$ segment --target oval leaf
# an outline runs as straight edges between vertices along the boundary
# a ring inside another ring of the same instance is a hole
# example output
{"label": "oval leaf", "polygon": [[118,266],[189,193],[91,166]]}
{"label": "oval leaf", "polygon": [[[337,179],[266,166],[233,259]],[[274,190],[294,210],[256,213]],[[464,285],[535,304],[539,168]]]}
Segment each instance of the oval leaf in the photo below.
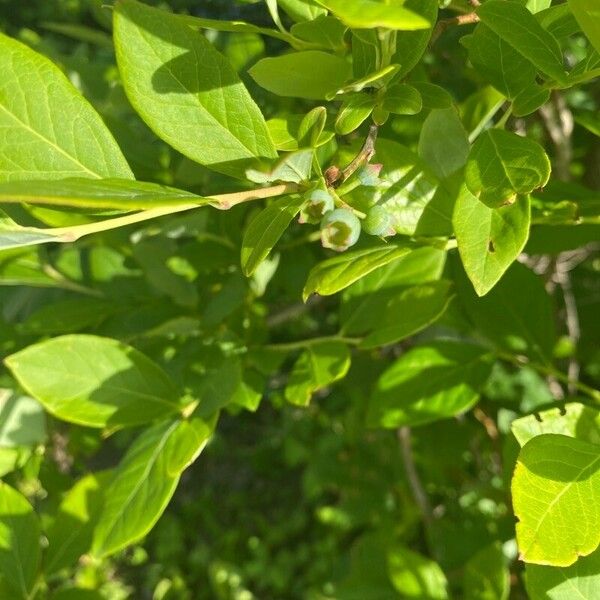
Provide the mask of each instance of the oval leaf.
{"label": "oval leaf", "polygon": [[21,598],[29,598],[35,582],[40,558],[40,539],[41,531],[38,519],[31,505],[22,495],[4,482],[0,482],[0,572],[4,577],[6,581]]}
{"label": "oval leaf", "polygon": [[450,283],[446,281],[439,281],[411,287],[397,294],[381,312],[375,328],[361,343],[361,348],[371,348],[396,343],[420,331],[438,320],[445,312],[453,296]]}
{"label": "oval leaf", "polygon": [[372,0],[354,0],[350,2],[346,0],[316,0],[322,5],[332,12],[344,23],[350,27],[357,28],[374,28],[379,27],[409,31],[430,28],[430,22],[420,15],[405,8],[399,2],[394,4]]}
{"label": "oval leaf", "polygon": [[59,506],[55,519],[47,530],[46,535],[49,544],[44,556],[44,573],[49,574],[55,573],[61,569],[75,565],[81,556],[89,551],[92,543],[93,530],[104,498],[102,491],[110,481],[112,476],[112,472],[106,471],[101,473],[89,474],[78,481],[66,494]]}
{"label": "oval leaf", "polygon": [[172,413],[180,409],[178,390],[169,377],[152,361],[136,350],[116,340],[89,335],[67,335],[38,343],[8,357],[4,362],[25,390],[42,403],[47,410],[59,419],[92,427],[116,427],[139,425]]}
{"label": "oval leaf", "polygon": [[350,285],[365,275],[409,253],[412,249],[408,246],[392,245],[387,245],[343,253],[317,265],[310,271],[303,292],[304,301],[313,293],[324,295],[332,295]]}
{"label": "oval leaf", "polygon": [[182,472],[202,451],[211,433],[209,426],[198,418],[191,421],[168,421],[160,423],[141,434],[129,449],[115,471],[113,480],[105,490],[105,501],[94,534],[92,553],[100,557],[109,555],[140,539],[151,529],[162,514],[174,492]]}
{"label": "oval leaf", "polygon": [[468,409],[476,403],[479,397],[479,391],[489,376],[492,365],[489,352],[483,348],[462,342],[446,341],[439,341],[414,348],[403,355],[390,367],[385,371],[378,381],[370,401],[367,419],[369,425],[375,427],[395,428],[406,425],[411,426],[419,425],[451,417]]}
{"label": "oval leaf", "polygon": [[241,257],[241,263],[245,275],[250,277],[268,255],[273,247],[280,238],[290,223],[299,212],[305,201],[302,196],[289,196],[277,200],[260,212],[250,223],[245,232],[242,244]]}
{"label": "oval leaf", "polygon": [[186,156],[212,169],[236,176],[243,176],[245,168],[257,157],[276,158],[276,153],[268,132],[263,116],[230,64],[204,37],[190,27],[184,19],[131,0],[124,0],[115,6],[114,31],[117,61],[127,95],[137,112],[157,135]]}
{"label": "oval leaf", "polygon": [[487,206],[481,202],[463,186],[455,206],[453,217],[453,223],[459,251],[465,270],[478,295],[482,296],[489,292],[519,255],[523,249],[529,236],[530,218],[530,200],[528,196],[520,197],[514,204],[494,209]]}
{"label": "oval leaf", "polygon": [[319,51],[304,51],[291,53],[276,57],[261,59],[248,71],[250,75],[263,88],[277,95],[309,99],[325,99],[331,94],[335,94],[343,85],[349,77],[351,72],[350,64],[343,58]]}
{"label": "oval leaf", "polygon": [[345,376],[350,366],[350,353],[346,344],[339,342],[324,342],[311,344],[304,350],[294,365],[285,391],[285,398],[293,404],[307,407],[313,394]]}
{"label": "oval leaf", "polygon": [[533,438],[521,449],[511,485],[514,511],[517,518],[516,533],[521,559],[526,562],[545,565],[570,566],[580,557],[590,555],[600,545],[600,447],[581,440],[557,434],[544,434]]}
{"label": "oval leaf", "polygon": [[489,0],[477,9],[477,13],[481,21],[532,63],[543,73],[562,83],[567,81],[560,45],[552,35],[542,27],[528,9],[520,3],[508,4],[503,0]]}
{"label": "oval leaf", "polygon": [[473,146],[467,160],[465,179],[466,185],[470,192],[484,203],[493,208],[514,202],[518,194],[529,194],[535,189],[543,187],[549,180],[551,169],[550,161],[542,146],[530,139],[499,129],[489,129],[481,134]]}
{"label": "oval leaf", "polygon": [[2,144],[0,148],[0,181],[9,181],[36,179],[54,180],[69,177],[82,177],[91,178],[114,177],[133,179],[133,175],[116,142],[98,114],[73,86],[58,67],[51,61],[35,52],[25,45],[0,33],[0,128],[2,132]]}

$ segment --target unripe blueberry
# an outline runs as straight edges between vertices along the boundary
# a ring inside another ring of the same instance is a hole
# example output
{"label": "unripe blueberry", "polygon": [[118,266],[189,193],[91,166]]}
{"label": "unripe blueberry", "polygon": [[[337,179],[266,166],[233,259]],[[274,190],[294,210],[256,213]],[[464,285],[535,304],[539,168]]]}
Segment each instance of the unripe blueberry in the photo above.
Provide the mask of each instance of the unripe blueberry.
{"label": "unripe blueberry", "polygon": [[305,195],[306,203],[300,214],[299,221],[301,223],[319,223],[323,215],[335,209],[334,200],[327,190],[318,188],[308,191]]}
{"label": "unripe blueberry", "polygon": [[390,236],[395,234],[393,219],[388,210],[383,205],[374,205],[369,210],[366,217],[362,223],[362,227],[365,232],[371,235],[382,236]]}
{"label": "unripe blueberry", "polygon": [[340,208],[327,213],[323,218],[321,222],[321,239],[323,247],[332,249],[338,251],[344,251],[357,242],[360,236],[361,226],[360,220],[348,209]]}

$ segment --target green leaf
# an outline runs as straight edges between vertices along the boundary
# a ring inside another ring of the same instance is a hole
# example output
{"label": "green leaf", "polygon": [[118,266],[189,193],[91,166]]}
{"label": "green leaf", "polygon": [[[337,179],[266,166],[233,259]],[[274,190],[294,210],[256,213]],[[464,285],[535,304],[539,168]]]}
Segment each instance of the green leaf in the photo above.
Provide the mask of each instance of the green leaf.
{"label": "green leaf", "polygon": [[404,599],[427,600],[444,600],[448,598],[447,588],[448,584],[445,575],[437,563],[404,547],[394,546],[388,551],[387,558],[388,570],[390,578],[395,588]]}
{"label": "green leaf", "polygon": [[417,114],[422,110],[423,104],[420,94],[414,86],[406,84],[396,84],[389,87],[385,93],[383,105],[384,109],[394,114],[407,115]]}
{"label": "green leaf", "polygon": [[24,389],[41,403],[52,414],[62,420],[92,427],[116,427],[131,426],[149,422],[177,411],[181,408],[178,391],[171,379],[153,362],[138,351],[115,340],[89,335],[66,335],[37,343],[6,358],[4,362]]}
{"label": "green leaf", "polygon": [[174,492],[182,472],[195,460],[206,444],[211,433],[211,428],[198,418],[190,421],[168,421],[162,422],[142,433],[131,446],[114,472],[113,480],[105,489],[105,502],[95,529],[92,553],[100,558],[114,553],[146,535],[161,516]]}
{"label": "green leaf", "polygon": [[437,341],[411,349],[394,362],[380,377],[370,400],[367,418],[368,426],[375,427],[396,428],[404,425],[416,426],[451,417],[470,409],[479,400],[479,391],[489,376],[492,365],[489,351],[478,346],[456,341]]}
{"label": "green leaf", "polygon": [[509,44],[543,73],[561,83],[566,82],[566,76],[561,49],[556,39],[540,25],[536,19],[527,8],[515,2],[508,5],[505,0],[489,0],[477,9],[477,13],[482,22],[495,32],[498,36]]}
{"label": "green leaf", "polygon": [[242,269],[246,276],[252,275],[261,263],[269,254],[272,248],[278,241],[291,222],[301,209],[305,201],[302,196],[293,195],[276,200],[258,214],[250,223],[246,229],[242,243],[241,258]]}
{"label": "green leaf", "polygon": [[489,129],[480,135],[472,148],[468,158],[465,175],[466,185],[470,192],[484,203],[493,208],[514,202],[518,194],[527,194],[538,188],[543,187],[549,180],[551,169],[550,161],[543,148],[536,141],[499,129]]}
{"label": "green leaf", "polygon": [[421,97],[423,109],[445,109],[451,107],[453,100],[451,94],[444,88],[434,84],[424,81],[412,81],[411,86],[416,89]]}
{"label": "green leaf", "polygon": [[303,292],[304,301],[313,293],[317,293],[321,295],[332,295],[343,289],[369,273],[407,254],[412,250],[409,246],[391,245],[381,246],[346,252],[318,264],[309,273]]}
{"label": "green leaf", "polygon": [[600,447],[578,439],[556,434],[544,434],[532,438],[520,451],[511,486],[514,510],[518,521],[516,527],[517,540],[521,559],[529,563],[569,567],[580,557],[590,555],[600,545]]}
{"label": "green leaf", "polygon": [[2,76],[0,87],[0,127],[2,131],[2,146],[0,150],[0,181],[10,181],[36,179],[54,180],[69,177],[99,178],[110,177],[133,179],[133,175],[113,137],[91,105],[84,99],[55,64],[19,42],[0,33],[0,69]]}
{"label": "green leaf", "polygon": [[300,146],[317,147],[319,139],[324,130],[327,119],[327,109],[323,106],[318,106],[307,113],[303,118],[298,128],[298,142]]}
{"label": "green leaf", "polygon": [[510,591],[510,573],[500,543],[494,543],[482,549],[466,563],[463,578],[463,589],[464,597],[470,600],[508,600]]}
{"label": "green leaf", "polygon": [[560,568],[530,564],[526,564],[525,577],[526,587],[530,600],[575,600],[596,600],[600,586],[600,548],[588,556],[579,558],[574,564],[568,567]]}
{"label": "green leaf", "polygon": [[453,233],[451,220],[454,202],[457,192],[457,186],[452,177],[440,183],[425,162],[404,146],[380,137],[377,143],[377,160],[384,165],[379,177],[387,183],[378,198],[378,203],[384,206],[393,217],[395,231],[403,235],[430,237],[449,236]]}
{"label": "green leaf", "polygon": [[351,73],[350,64],[343,58],[320,51],[303,51],[290,53],[275,57],[260,59],[248,72],[260,86],[277,95],[309,99],[325,99],[331,94],[335,94],[349,78]]}
{"label": "green leaf", "polygon": [[25,497],[4,482],[0,482],[0,572],[18,597],[24,600],[28,600],[36,579],[40,558],[40,541],[41,531],[39,521],[32,507]]}
{"label": "green leaf", "polygon": [[385,309],[393,299],[407,287],[435,281],[440,278],[445,262],[446,252],[430,247],[418,248],[389,264],[366,275],[347,288],[344,293],[340,316],[343,325],[342,332],[351,335],[362,334],[371,330],[377,325]]}
{"label": "green leaf", "polygon": [[[10,249],[52,242],[56,241],[60,241],[57,235],[53,233],[51,229],[47,230],[30,227],[23,227],[19,225],[10,218],[2,211],[0,211],[0,250],[4,251]],[[9,278],[3,277],[5,281]]]}
{"label": "green leaf", "polygon": [[341,135],[346,135],[357,129],[371,114],[375,105],[375,102],[372,96],[365,93],[356,93],[345,97],[336,119],[335,126],[336,132]]}
{"label": "green leaf", "polygon": [[[537,71],[534,65],[514,48],[511,44],[500,37],[486,25],[481,22],[476,28],[473,34],[462,39],[461,42],[468,47],[470,61],[479,73],[507,98],[515,101],[516,113],[524,116],[538,107],[530,100],[532,95],[547,99],[549,91],[539,87],[536,82]],[[525,103],[525,98],[529,98],[529,102]]]}
{"label": "green leaf", "polygon": [[293,35],[301,39],[329,49],[338,51],[345,48],[345,43],[344,38],[347,28],[336,18],[321,14],[316,19],[294,24],[290,30]]}
{"label": "green leaf", "polygon": [[44,558],[44,571],[48,576],[64,568],[74,567],[81,556],[90,550],[93,532],[100,509],[104,500],[103,490],[110,482],[112,474],[107,471],[99,473],[92,473],[83,477],[66,493],[60,504],[55,518],[47,529],[46,534],[48,545]]}
{"label": "green leaf", "polygon": [[320,342],[309,345],[301,354],[293,366],[285,391],[285,397],[290,403],[301,406],[308,406],[313,394],[347,375],[351,360],[350,353],[346,344],[339,342]]}
{"label": "green leaf", "polygon": [[[415,31],[406,31],[398,32],[396,37],[395,52],[392,58],[392,62],[400,64],[400,69],[397,75],[397,79],[402,79],[416,66],[426,50],[432,35],[433,28],[437,20],[439,2],[436,0],[406,0],[403,4],[404,7],[420,15],[431,24],[428,28]],[[438,106],[434,108],[446,108]],[[410,83],[414,86],[414,81]]]}
{"label": "green leaf", "polygon": [[114,7],[114,31],[117,60],[126,93],[133,106],[150,128],[161,138],[186,156],[212,169],[236,176],[243,176],[245,170],[257,157],[276,158],[276,153],[268,132],[263,116],[230,64],[205,38],[176,16],[131,0],[123,0]]}
{"label": "green leaf", "polygon": [[18,203],[96,209],[113,209],[129,211],[171,206],[197,205],[208,204],[211,200],[189,192],[157,184],[119,179],[107,179],[97,180],[81,178],[68,178],[58,181],[19,181],[0,183],[0,203]]}
{"label": "green leaf", "polygon": [[514,204],[493,209],[481,202],[463,186],[454,208],[453,223],[459,251],[465,270],[478,295],[482,296],[489,292],[500,279],[504,273],[517,258],[525,246],[528,238],[531,217],[530,200],[528,196],[520,197]]}
{"label": "green leaf", "polygon": [[551,361],[556,335],[554,323],[552,303],[545,289],[543,280],[524,265],[515,261],[496,286],[485,297],[477,297],[466,277],[457,277],[458,297],[464,308],[467,316],[473,322],[479,333],[490,340],[502,349],[517,354],[523,354],[549,365]]}
{"label": "green leaf", "polygon": [[278,3],[289,16],[296,21],[309,21],[318,20],[327,12],[313,0],[278,0]]}
{"label": "green leaf", "polygon": [[401,292],[388,303],[383,309],[372,332],[367,335],[360,345],[363,348],[373,348],[398,342],[420,331],[438,320],[445,312],[453,296],[450,282],[444,281],[439,281],[411,287]]}
{"label": "green leaf", "polygon": [[374,28],[378,27],[409,31],[430,28],[430,22],[415,12],[410,11],[398,3],[391,4],[374,0],[355,0],[351,2],[344,0],[317,0],[317,2],[329,10],[343,22],[351,28]]}
{"label": "green leaf", "polygon": [[469,144],[466,132],[456,110],[453,108],[432,110],[423,123],[419,139],[418,150],[419,155],[439,178],[445,178],[464,166],[469,153]]}
{"label": "green leaf", "polygon": [[600,8],[589,0],[568,0],[568,4],[579,25],[594,47],[600,54]]}
{"label": "green leaf", "polygon": [[310,177],[312,168],[314,153],[312,149],[305,149],[290,153],[286,155],[279,161],[275,165],[270,171],[266,172],[250,169],[246,170],[246,176],[249,180],[260,184],[278,182],[294,182],[298,183],[307,181]]}
{"label": "green leaf", "polygon": [[[399,65],[395,64],[392,64],[380,69],[370,72],[356,80],[349,83],[337,91],[337,94],[341,94],[355,92],[359,92],[366,88],[373,87],[379,87],[383,84],[383,80],[388,81],[396,74],[399,69]],[[329,97],[334,97],[331,93]]]}
{"label": "green leaf", "polygon": [[505,97],[492,86],[486,86],[481,88],[469,96],[460,106],[460,111],[461,119],[469,135],[469,140],[476,139],[481,132],[503,105],[505,101]]}
{"label": "green leaf", "polygon": [[593,444],[600,445],[600,412],[594,408],[578,403],[569,403],[560,408],[553,408],[514,420],[511,425],[511,429],[520,446],[524,446],[533,437],[544,434],[559,434],[579,439]]}
{"label": "green leaf", "polygon": [[[305,119],[305,115],[293,115],[285,114],[266,121],[272,139],[277,149],[283,151],[293,151],[297,150],[301,147],[299,143],[300,133],[300,128]],[[317,140],[311,139],[311,147],[317,147],[322,146],[331,140],[336,133],[326,124],[319,136]]]}
{"label": "green leaf", "polygon": [[20,395],[11,390],[0,388],[0,447],[8,448],[22,446],[35,446],[43,442],[46,437],[46,425],[44,413],[41,405],[35,400],[27,396]]}

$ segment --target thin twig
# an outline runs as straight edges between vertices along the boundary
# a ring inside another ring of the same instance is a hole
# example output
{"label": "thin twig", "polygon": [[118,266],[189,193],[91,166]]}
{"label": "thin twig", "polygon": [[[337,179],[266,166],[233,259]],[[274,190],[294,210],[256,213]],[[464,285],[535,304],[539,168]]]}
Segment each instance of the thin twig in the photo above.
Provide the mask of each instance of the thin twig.
{"label": "thin twig", "polygon": [[563,97],[559,92],[555,91],[552,95],[552,101],[545,104],[538,111],[547,132],[555,148],[554,172],[558,178],[564,181],[568,181],[571,177],[570,169],[573,153],[571,136],[573,132],[574,124],[573,114],[567,105]]}
{"label": "thin twig", "polygon": [[[555,275],[554,279],[559,286],[562,292],[565,308],[565,320],[568,336],[574,348],[577,349],[581,334],[580,324],[578,310],[575,296],[573,291],[568,260],[562,262],[560,254],[556,262]],[[580,369],[580,365],[575,354],[569,358],[568,375],[570,381],[568,385],[568,391],[570,395],[574,395],[577,390],[577,382],[579,381]]]}
{"label": "thin twig", "polygon": [[459,26],[478,23],[480,19],[476,12],[472,12],[470,13],[464,14],[454,17],[438,21],[432,33],[429,44],[429,47],[433,46],[441,35],[449,28],[453,26]]}
{"label": "thin twig", "polygon": [[378,132],[378,126],[374,124],[370,127],[369,132],[361,149],[351,162],[342,170],[337,166],[333,166],[327,169],[325,173],[326,182],[329,187],[336,187],[345,181],[363,165],[369,162],[375,153],[375,144]]}
{"label": "thin twig", "polygon": [[421,482],[414,460],[411,441],[411,431],[409,427],[404,426],[397,429],[397,434],[400,444],[401,453],[409,484],[412,494],[419,509],[422,515],[426,528],[430,528],[433,523],[433,511],[429,499]]}

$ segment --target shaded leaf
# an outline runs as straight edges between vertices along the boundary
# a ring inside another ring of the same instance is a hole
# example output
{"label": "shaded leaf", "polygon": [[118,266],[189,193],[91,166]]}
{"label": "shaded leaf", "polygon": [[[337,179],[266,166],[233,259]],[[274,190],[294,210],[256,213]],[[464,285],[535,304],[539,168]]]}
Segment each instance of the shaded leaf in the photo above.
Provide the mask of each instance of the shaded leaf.
{"label": "shaded leaf", "polygon": [[0,447],[34,446],[44,441],[46,436],[46,423],[42,406],[34,399],[24,395],[20,395],[9,389],[0,389]]}
{"label": "shaded leaf", "polygon": [[350,366],[350,353],[346,344],[339,342],[321,342],[308,345],[296,361],[292,369],[285,391],[285,397],[290,403],[301,406],[307,406],[313,394],[345,376]]}
{"label": "shaded leaf", "polygon": [[525,577],[526,587],[530,600],[572,600],[576,598],[580,600],[596,600],[600,586],[600,548],[588,556],[580,558],[571,566],[562,568],[530,564],[526,564]]}
{"label": "shaded leaf", "polygon": [[311,50],[286,54],[280,56],[261,59],[248,72],[258,84],[267,90],[280,96],[286,96],[310,99],[324,99],[341,88],[350,76],[351,69],[349,63],[343,58],[324,52]]}
{"label": "shaded leaf", "polygon": [[500,544],[494,543],[482,549],[466,563],[463,578],[463,585],[464,597],[469,600],[508,600],[510,591],[510,572]]}
{"label": "shaded leaf", "polygon": [[19,598],[28,599],[35,582],[40,559],[40,538],[41,532],[39,520],[32,507],[25,497],[4,482],[0,482],[0,572]]}
{"label": "shaded leaf", "polygon": [[452,108],[432,110],[423,123],[419,139],[418,150],[419,155],[439,178],[445,178],[464,166],[469,152],[469,144],[466,132],[456,110]]}
{"label": "shaded leaf", "polygon": [[504,0],[489,0],[477,9],[477,13],[481,21],[532,63],[540,71],[561,83],[566,82],[566,76],[561,49],[556,39],[540,25],[536,19],[527,8],[518,3],[507,4]]}
{"label": "shaded leaf", "polygon": [[489,352],[483,348],[462,342],[448,341],[438,341],[413,348],[401,356],[387,369],[379,379],[369,402],[367,421],[370,426],[375,427],[396,428],[404,425],[413,426],[451,417],[467,410],[477,402],[480,390],[490,374],[492,365]]}
{"label": "shaded leaf", "polygon": [[420,331],[433,323],[442,316],[453,296],[451,292],[451,283],[446,281],[439,281],[410,287],[396,295],[383,309],[373,330],[364,339],[359,346],[363,348],[372,348],[398,342]]}
{"label": "shaded leaf", "polygon": [[242,268],[246,276],[252,275],[261,263],[265,259],[291,222],[301,209],[305,201],[303,196],[293,195],[276,200],[258,214],[250,223],[246,229],[242,243],[241,258]]}
{"label": "shaded leaf", "polygon": [[579,25],[597,51],[600,52],[600,11],[599,7],[589,0],[568,0],[568,4]]}
{"label": "shaded leaf", "polygon": [[448,598],[447,587],[448,583],[443,572],[437,563],[405,547],[395,546],[389,550],[387,555],[388,571],[392,582],[396,590],[401,593],[401,598],[421,600],[444,600]]}
{"label": "shaded leaf", "polygon": [[46,574],[52,574],[64,568],[73,567],[82,555],[90,550],[93,532],[100,509],[104,500],[103,490],[109,483],[112,476],[110,472],[88,474],[75,483],[71,489],[67,491],[58,508],[56,516],[46,531],[48,546],[44,556],[44,570]]}
{"label": "shaded leaf", "polygon": [[412,250],[409,246],[391,245],[379,246],[360,250],[350,251],[317,264],[309,273],[302,295],[305,301],[313,293],[324,295],[332,295],[350,285],[365,275],[407,254]]}

